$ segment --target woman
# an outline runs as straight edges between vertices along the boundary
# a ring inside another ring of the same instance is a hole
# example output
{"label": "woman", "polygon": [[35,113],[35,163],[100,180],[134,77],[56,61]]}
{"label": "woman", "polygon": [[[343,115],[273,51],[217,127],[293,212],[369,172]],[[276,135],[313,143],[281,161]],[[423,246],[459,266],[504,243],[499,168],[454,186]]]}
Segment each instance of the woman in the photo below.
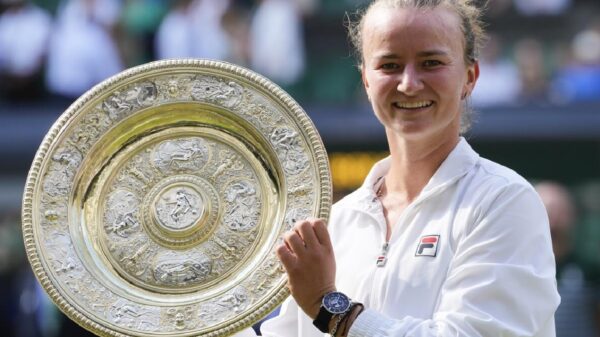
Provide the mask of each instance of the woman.
{"label": "woman", "polygon": [[[376,116],[385,127],[391,156],[375,165],[361,188],[334,205],[328,231],[323,220],[311,219],[297,223],[293,231],[287,234],[277,253],[288,274],[292,297],[282,307],[280,316],[263,325],[263,336],[301,337],[324,336],[322,330],[336,336],[486,336],[524,336],[551,337],[555,335],[553,315],[559,301],[556,289],[554,263],[545,209],[531,186],[515,172],[478,156],[460,135],[466,115],[463,109],[479,75],[476,57],[482,36],[478,9],[468,0],[375,0],[352,31],[361,59],[362,80]],[[347,296],[362,304],[347,305]]]}

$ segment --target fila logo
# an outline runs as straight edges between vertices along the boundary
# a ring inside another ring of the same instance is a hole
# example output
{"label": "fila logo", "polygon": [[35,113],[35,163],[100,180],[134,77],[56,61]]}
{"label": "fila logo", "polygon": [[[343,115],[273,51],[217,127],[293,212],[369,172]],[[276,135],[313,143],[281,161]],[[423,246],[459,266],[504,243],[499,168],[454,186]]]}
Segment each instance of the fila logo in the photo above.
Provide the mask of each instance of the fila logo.
{"label": "fila logo", "polygon": [[439,240],[439,235],[429,235],[421,237],[415,256],[425,256],[436,257],[437,251]]}

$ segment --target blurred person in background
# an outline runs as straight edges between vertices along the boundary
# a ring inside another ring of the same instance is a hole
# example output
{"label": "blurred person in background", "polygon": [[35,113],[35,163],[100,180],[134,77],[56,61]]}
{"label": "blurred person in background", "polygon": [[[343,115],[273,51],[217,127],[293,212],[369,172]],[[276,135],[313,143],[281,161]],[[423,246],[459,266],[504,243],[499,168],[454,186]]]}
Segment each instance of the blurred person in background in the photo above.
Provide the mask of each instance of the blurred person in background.
{"label": "blurred person in background", "polygon": [[548,94],[549,83],[543,46],[536,38],[526,37],[517,41],[514,47],[514,56],[520,78],[519,103],[547,103]]}
{"label": "blurred person in background", "polygon": [[123,30],[118,35],[119,43],[119,47],[122,52],[125,63],[128,67],[146,63],[156,59],[154,44],[156,32],[169,7],[169,3],[162,0],[125,0],[120,27]]}
{"label": "blurred person in background", "polygon": [[230,1],[226,0],[177,0],[172,2],[172,7],[161,23],[157,31],[155,43],[157,59],[184,58],[201,58],[228,61],[231,57],[231,40],[223,25],[223,19],[230,6]]}
{"label": "blurred person in background", "polygon": [[44,92],[43,81],[43,67],[47,51],[52,24],[52,19],[49,13],[26,0],[1,0],[0,3],[4,6],[4,10],[0,15],[0,97],[7,100],[30,100],[40,98]]}
{"label": "blurred person in background", "polygon": [[47,64],[46,83],[49,91],[60,99],[71,102],[89,89],[103,80],[123,70],[124,66],[112,32],[120,17],[122,6],[121,0],[64,0],[58,8],[57,21],[51,38]]}
{"label": "blurred person in background", "polygon": [[563,14],[568,10],[572,3],[572,0],[513,0],[515,8],[520,14],[528,16],[541,15],[559,15]]}
{"label": "blurred person in background", "polygon": [[284,86],[294,85],[304,74],[305,66],[305,50],[302,15],[300,9],[293,0],[257,0],[257,6],[251,20],[249,43],[249,64],[252,69],[269,78],[278,84]]}
{"label": "blurred person in background", "polygon": [[547,210],[552,238],[552,243],[557,265],[557,274],[558,290],[561,297],[561,302],[555,314],[557,337],[600,337],[600,286],[597,279],[584,266],[578,258],[574,247],[577,221],[577,213],[574,201],[570,192],[565,186],[553,181],[545,181],[534,185]]}
{"label": "blurred person in background", "polygon": [[479,63],[481,74],[472,95],[472,102],[474,106],[481,107],[504,105],[510,105],[515,103],[519,97],[520,85],[519,71],[513,61],[502,54],[505,48],[500,36],[490,34],[489,38],[485,46],[482,50]]}
{"label": "blurred person in background", "polygon": [[600,101],[600,18],[598,20],[576,34],[571,41],[570,50],[570,57],[565,64],[561,66],[552,83],[551,97],[554,102],[561,103],[581,102]]}

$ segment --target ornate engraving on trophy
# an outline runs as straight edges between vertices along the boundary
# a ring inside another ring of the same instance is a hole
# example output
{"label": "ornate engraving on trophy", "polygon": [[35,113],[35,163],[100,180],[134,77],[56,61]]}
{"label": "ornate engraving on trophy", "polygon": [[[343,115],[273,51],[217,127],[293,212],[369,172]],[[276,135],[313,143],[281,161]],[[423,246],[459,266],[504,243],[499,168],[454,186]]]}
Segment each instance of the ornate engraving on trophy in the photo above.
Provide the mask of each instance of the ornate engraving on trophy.
{"label": "ornate engraving on trophy", "polygon": [[197,327],[198,323],[196,319],[197,315],[196,309],[192,306],[188,306],[181,308],[170,308],[166,310],[167,321],[169,321],[172,329],[178,331],[193,329]]}
{"label": "ornate engraving on trophy", "polygon": [[219,151],[219,163],[220,163],[215,171],[211,176],[213,179],[217,179],[219,177],[225,172],[234,173],[231,171],[239,171],[244,169],[244,165],[238,155],[229,150],[226,149]]}
{"label": "ornate engraving on trophy", "polygon": [[67,233],[60,231],[53,231],[48,234],[45,245],[48,249],[49,260],[50,260],[56,273],[66,273],[75,269],[78,264],[75,256],[74,255],[72,242]]}
{"label": "ornate engraving on trophy", "polygon": [[231,313],[238,313],[244,310],[249,304],[249,298],[246,291],[243,287],[239,286],[232,291],[224,295],[217,303],[220,306],[224,308]]}
{"label": "ornate engraving on trophy", "polygon": [[161,225],[170,229],[177,230],[184,229],[194,224],[204,214],[204,202],[200,194],[192,188],[184,185],[178,186],[177,185],[167,189],[160,194],[155,204],[156,216]]}
{"label": "ornate engraving on trophy", "polygon": [[[55,125],[41,146],[28,180],[24,204],[24,234],[28,256],[41,283],[64,312],[68,312],[82,325],[101,335],[228,336],[243,323],[247,325],[265,315],[284,295],[284,272],[274,253],[277,237],[297,220],[327,212],[325,203],[316,199],[330,193],[319,182],[328,181],[321,147],[310,123],[291,99],[246,70],[212,61],[177,60],[141,68],[112,78],[78,100]],[[229,121],[234,127],[224,128]]]}
{"label": "ornate engraving on trophy", "polygon": [[285,172],[291,175],[296,175],[309,167],[308,158],[300,145],[300,141],[297,132],[287,127],[280,127],[274,129],[270,137],[272,143],[278,151],[278,154],[282,160]]}
{"label": "ornate engraving on trophy", "polygon": [[158,314],[155,309],[146,308],[123,299],[120,299],[112,305],[109,310],[109,317],[112,321],[114,323],[121,326],[142,331],[154,331],[158,329],[157,322],[158,324]]}
{"label": "ornate engraving on trophy", "polygon": [[138,218],[137,220],[139,209],[139,201],[135,194],[129,191],[121,189],[119,189],[110,194],[107,200],[105,218],[105,230],[109,233],[113,233],[121,237],[126,238],[134,232],[139,230],[140,224]]}
{"label": "ornate engraving on trophy", "polygon": [[172,172],[186,172],[198,171],[205,165],[208,160],[209,151],[205,141],[201,138],[197,137],[190,137],[181,139],[165,141],[158,145],[153,154],[153,163],[159,170],[165,173]]}
{"label": "ornate engraving on trophy", "polygon": [[150,105],[157,97],[158,92],[156,86],[153,82],[144,82],[142,83],[138,83],[126,90],[122,92],[117,91],[103,102],[103,108],[110,118],[115,121],[124,117],[131,112],[142,107]]}
{"label": "ornate engraving on trophy", "polygon": [[302,208],[293,208],[288,211],[285,218],[285,228],[286,230],[290,230],[294,225],[297,221],[305,219],[309,217],[311,213],[308,209]]}
{"label": "ornate engraving on trophy", "polygon": [[121,256],[118,261],[124,268],[128,272],[137,277],[141,277],[150,268],[147,261],[149,257],[155,254],[156,249],[146,238],[135,238],[128,247],[136,247],[134,251],[128,250],[123,250],[118,247],[112,247],[111,251],[119,256]]}
{"label": "ornate engraving on trophy", "polygon": [[228,207],[224,219],[225,224],[232,230],[237,231],[246,231],[253,228],[257,225],[260,206],[260,202],[257,193],[256,188],[248,181],[240,181],[232,184],[227,188],[224,198],[228,205]]}
{"label": "ornate engraving on trophy", "polygon": [[158,254],[153,263],[153,273],[155,281],[159,284],[172,287],[179,286],[186,287],[203,281],[210,276],[212,269],[212,261],[203,254],[178,254],[174,252],[167,251]]}
{"label": "ornate engraving on trophy", "polygon": [[210,76],[198,76],[192,86],[191,95],[195,100],[204,101],[211,103],[220,105],[230,109],[235,107],[243,100],[243,87],[239,84],[233,81],[226,81],[222,79]]}

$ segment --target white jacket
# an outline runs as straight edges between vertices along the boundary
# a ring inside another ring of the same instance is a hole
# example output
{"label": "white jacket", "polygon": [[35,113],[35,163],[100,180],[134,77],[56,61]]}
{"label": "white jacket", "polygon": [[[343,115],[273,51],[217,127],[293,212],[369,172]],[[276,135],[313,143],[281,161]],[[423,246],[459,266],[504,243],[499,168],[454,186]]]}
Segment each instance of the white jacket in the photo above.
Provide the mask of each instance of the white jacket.
{"label": "white jacket", "polygon": [[[430,180],[416,200],[406,208],[395,226],[390,241],[387,263],[382,268],[375,265],[385,239],[386,227],[381,205],[375,195],[379,180],[389,169],[389,158],[375,164],[362,187],[334,205],[329,225],[337,261],[337,288],[368,308],[356,319],[348,337],[422,337],[429,336],[458,337],[515,337],[520,336],[555,337],[554,314],[559,302],[555,278],[555,266],[546,212],[536,193],[527,181],[511,170],[478,156],[462,138],[459,143]],[[294,337],[323,337],[292,299],[288,299],[282,307],[280,315],[262,325],[263,336]],[[238,336],[253,336],[247,330]]]}

